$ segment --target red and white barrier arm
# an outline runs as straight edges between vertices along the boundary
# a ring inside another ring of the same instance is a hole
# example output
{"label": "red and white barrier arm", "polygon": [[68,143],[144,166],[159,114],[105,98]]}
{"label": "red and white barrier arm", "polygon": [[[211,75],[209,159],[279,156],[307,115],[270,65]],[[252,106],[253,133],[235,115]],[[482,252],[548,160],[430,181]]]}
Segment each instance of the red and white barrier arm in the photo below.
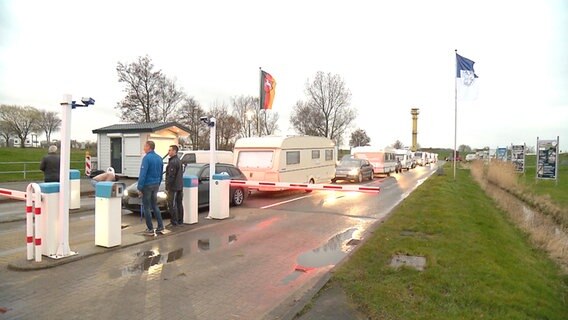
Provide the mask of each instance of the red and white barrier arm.
{"label": "red and white barrier arm", "polygon": [[2,196],[13,199],[21,200],[25,201],[26,199],[26,192],[19,191],[7,189],[0,188],[0,196]]}
{"label": "red and white barrier arm", "polygon": [[293,190],[315,190],[338,191],[358,192],[373,193],[380,193],[380,187],[375,187],[356,185],[347,185],[325,184],[313,184],[297,183],[275,182],[252,181],[244,180],[231,180],[230,183],[231,186],[242,186],[264,188],[286,189]]}

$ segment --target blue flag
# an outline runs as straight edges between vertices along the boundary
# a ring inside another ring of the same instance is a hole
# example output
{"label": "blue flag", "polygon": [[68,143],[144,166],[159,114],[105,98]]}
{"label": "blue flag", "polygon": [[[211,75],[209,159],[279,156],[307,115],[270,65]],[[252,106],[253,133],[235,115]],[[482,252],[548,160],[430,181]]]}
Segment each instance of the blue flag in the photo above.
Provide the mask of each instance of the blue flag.
{"label": "blue flag", "polygon": [[476,100],[478,93],[478,77],[475,73],[474,68],[474,61],[461,56],[456,53],[456,84],[458,97],[463,100]]}

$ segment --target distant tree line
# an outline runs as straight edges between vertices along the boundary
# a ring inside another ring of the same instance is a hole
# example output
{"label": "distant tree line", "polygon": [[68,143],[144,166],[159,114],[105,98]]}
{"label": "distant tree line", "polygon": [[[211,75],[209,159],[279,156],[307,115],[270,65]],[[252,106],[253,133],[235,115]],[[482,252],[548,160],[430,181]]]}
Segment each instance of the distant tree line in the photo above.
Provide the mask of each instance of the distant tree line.
{"label": "distant tree line", "polygon": [[8,146],[11,139],[16,138],[20,139],[20,147],[24,148],[26,139],[32,134],[40,134],[44,133],[46,136],[48,146],[51,140],[51,134],[58,131],[61,126],[61,120],[58,116],[57,112],[52,111],[40,110],[31,106],[5,105],[3,103],[0,107],[0,133],[1,141],[0,145]]}
{"label": "distant tree line", "polygon": [[[190,135],[184,143],[195,149],[209,148],[209,129],[200,123],[199,118],[203,116],[215,117],[217,121],[217,145],[219,149],[232,149],[236,140],[241,137],[272,135],[278,132],[279,113],[269,110],[260,110],[258,97],[241,95],[232,97],[229,106],[224,102],[216,102],[206,110],[196,99],[186,93],[176,82],[175,78],[170,78],[161,71],[156,69],[149,57],[144,56],[131,63],[119,62],[117,66],[118,80],[123,86],[124,96],[116,105],[122,120],[135,123],[176,121],[190,128]],[[323,136],[335,141],[339,145],[344,134],[356,117],[356,110],[350,106],[351,94],[341,76],[319,71],[312,80],[307,80],[305,90],[305,100],[300,100],[292,108],[290,123],[298,134]]]}

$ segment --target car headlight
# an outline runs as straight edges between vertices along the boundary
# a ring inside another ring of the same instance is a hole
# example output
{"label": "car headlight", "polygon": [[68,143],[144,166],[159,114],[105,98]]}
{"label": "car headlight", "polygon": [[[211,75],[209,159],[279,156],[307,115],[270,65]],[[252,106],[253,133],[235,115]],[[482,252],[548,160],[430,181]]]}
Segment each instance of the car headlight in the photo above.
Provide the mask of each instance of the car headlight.
{"label": "car headlight", "polygon": [[159,191],[157,194],[157,198],[162,199],[160,200],[167,199],[167,193],[163,191]]}

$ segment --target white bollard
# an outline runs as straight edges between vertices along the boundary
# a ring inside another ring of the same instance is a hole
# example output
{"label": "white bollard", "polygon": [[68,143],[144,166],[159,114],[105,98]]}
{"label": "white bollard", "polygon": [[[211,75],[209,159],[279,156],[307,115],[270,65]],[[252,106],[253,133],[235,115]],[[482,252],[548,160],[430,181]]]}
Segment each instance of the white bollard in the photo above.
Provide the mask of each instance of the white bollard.
{"label": "white bollard", "polygon": [[189,175],[183,177],[183,206],[184,210],[183,221],[184,224],[194,224],[198,222],[198,180],[197,176]]}
{"label": "white bollard", "polygon": [[70,170],[70,202],[69,209],[79,209],[80,207],[80,195],[81,191],[80,176],[80,171],[78,170]]}
{"label": "white bollard", "polygon": [[97,182],[95,189],[95,245],[110,248],[121,244],[121,214],[122,216],[121,199],[126,186],[122,182]]}
{"label": "white bollard", "polygon": [[40,183],[39,186],[43,195],[41,202],[41,210],[43,214],[42,226],[43,234],[43,245],[42,254],[48,256],[54,256],[57,252],[59,236],[58,232],[59,212],[59,201],[60,183],[56,182],[49,183]]}
{"label": "white bollard", "polygon": [[215,174],[210,182],[211,198],[209,205],[209,214],[208,218],[217,219],[225,219],[229,217],[230,180],[230,176],[226,174]]}

